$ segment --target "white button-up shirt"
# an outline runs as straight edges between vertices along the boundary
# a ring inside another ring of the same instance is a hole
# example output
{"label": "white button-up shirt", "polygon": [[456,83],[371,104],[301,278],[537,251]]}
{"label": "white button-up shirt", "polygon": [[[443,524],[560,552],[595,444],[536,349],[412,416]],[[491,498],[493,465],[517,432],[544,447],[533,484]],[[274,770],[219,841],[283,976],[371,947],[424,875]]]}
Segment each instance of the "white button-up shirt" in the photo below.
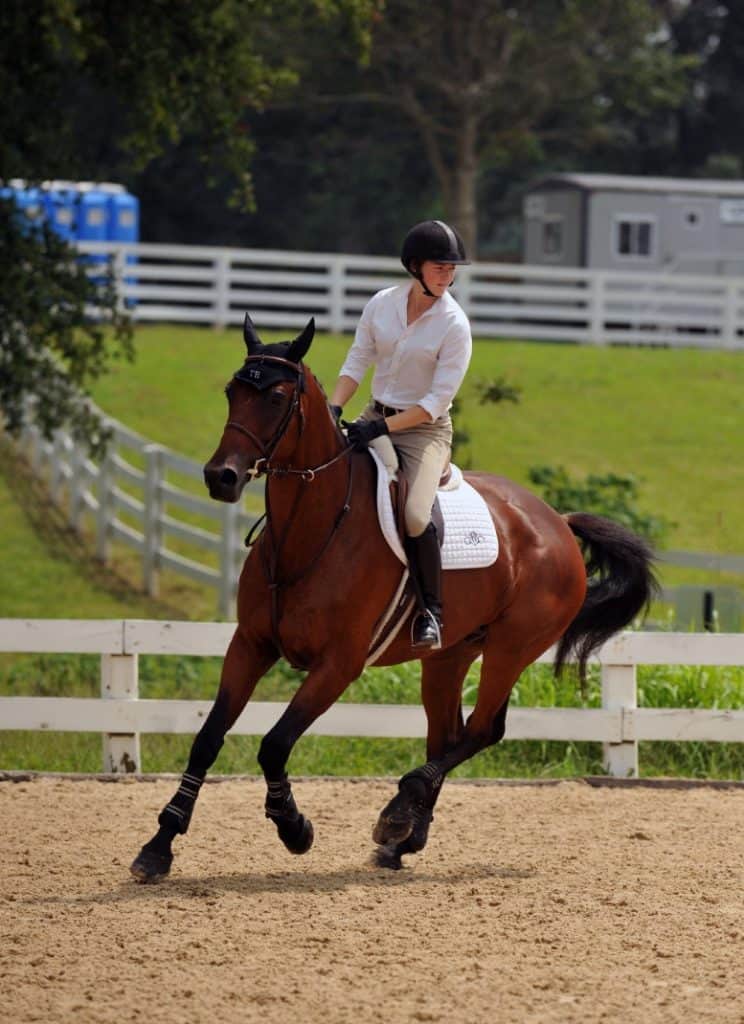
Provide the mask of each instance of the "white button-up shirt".
{"label": "white button-up shirt", "polygon": [[448,291],[411,324],[407,324],[407,305],[412,282],[379,291],[369,300],[361,316],[354,340],[340,373],[360,383],[370,365],[374,363],[376,368],[372,383],[373,399],[400,410],[419,405],[435,420],[447,412],[468,368],[472,351],[472,340],[469,322],[464,312]]}

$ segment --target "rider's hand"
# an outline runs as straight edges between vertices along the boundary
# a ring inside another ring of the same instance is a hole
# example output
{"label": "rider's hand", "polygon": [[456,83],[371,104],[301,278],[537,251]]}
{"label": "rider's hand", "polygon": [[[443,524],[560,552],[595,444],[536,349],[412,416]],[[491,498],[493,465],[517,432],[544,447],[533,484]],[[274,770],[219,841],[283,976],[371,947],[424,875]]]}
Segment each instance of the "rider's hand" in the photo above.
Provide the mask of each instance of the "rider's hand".
{"label": "rider's hand", "polygon": [[356,420],[350,423],[342,420],[342,425],[346,427],[349,442],[356,451],[364,451],[375,438],[390,433],[385,418],[380,418],[373,420]]}
{"label": "rider's hand", "polygon": [[343,411],[343,407],[339,405],[335,405],[331,404],[330,407],[334,417],[338,422],[341,417]]}

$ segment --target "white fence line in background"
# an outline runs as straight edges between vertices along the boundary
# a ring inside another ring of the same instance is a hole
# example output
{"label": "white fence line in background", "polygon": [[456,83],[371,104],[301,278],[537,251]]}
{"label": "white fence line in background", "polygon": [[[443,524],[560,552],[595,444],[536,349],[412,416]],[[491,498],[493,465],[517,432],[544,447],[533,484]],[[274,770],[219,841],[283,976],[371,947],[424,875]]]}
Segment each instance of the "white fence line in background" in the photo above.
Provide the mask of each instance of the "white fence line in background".
{"label": "white fence line in background", "polygon": [[[0,697],[0,730],[103,731],[104,771],[131,772],[140,771],[139,733],[197,733],[211,706],[210,701],[140,700],[138,688],[138,658],[139,654],[223,656],[235,627],[229,623],[175,622],[129,620],[0,620],[0,652],[92,653],[101,655],[101,698]],[[646,740],[744,742],[744,709],[637,708],[636,665],[744,665],[744,634],[626,633],[613,638],[599,652],[602,686],[602,708],[510,708],[507,718],[506,739],[523,739],[603,742],[606,769],[612,776],[638,776],[638,742]],[[426,735],[425,711],[418,705],[372,705],[337,703],[307,731],[316,735],[418,738]],[[273,702],[250,702],[230,732],[243,735],[264,735],[275,723],[287,705]],[[540,662],[552,661],[552,651],[539,658]]]}
{"label": "white fence line in background", "polygon": [[[611,271],[495,263],[478,263],[459,268],[454,292],[470,318],[474,336],[558,340],[597,344],[622,343],[707,347],[744,348],[744,278],[640,271]],[[399,261],[395,258],[267,250],[145,244],[87,243],[78,243],[81,251],[111,257],[121,296],[136,320],[202,323],[221,327],[242,322],[246,308],[259,327],[298,328],[313,314],[319,329],[337,332],[353,331],[366,301],[376,290],[406,278]]]}
{"label": "white fence line in background", "polygon": [[[242,506],[218,502],[182,488],[172,479],[173,473],[200,483],[197,490],[203,489],[202,465],[161,445],[155,444],[109,417],[102,418],[112,434],[106,456],[98,462],[66,429],[57,429],[51,442],[44,440],[30,412],[19,445],[37,472],[46,475],[51,500],[65,511],[71,526],[80,533],[87,514],[96,533],[96,555],[104,565],[111,561],[111,541],[118,541],[141,554],[142,586],[149,595],[157,596],[160,574],[164,568],[216,589],[218,614],[225,618],[233,617],[238,579],[246,554],[244,539],[259,516],[245,511],[245,501],[263,509],[263,484],[259,481],[246,486]],[[669,551],[659,553],[660,562],[671,565],[737,573],[744,572],[744,556],[697,552]],[[660,599],[672,602],[678,587],[663,587]],[[195,515],[215,526],[210,530],[187,521]],[[188,557],[168,546],[173,539],[188,548]]]}
{"label": "white fence line in background", "polygon": [[[106,565],[110,560],[110,545],[114,539],[136,550],[141,556],[143,587],[149,595],[157,595],[161,570],[167,569],[217,589],[219,614],[227,618],[233,615],[238,578],[245,556],[244,538],[258,517],[247,513],[242,506],[217,502],[182,488],[172,476],[198,481],[203,492],[203,470],[199,463],[151,442],[114,420],[103,417],[112,437],[103,460],[95,461],[66,429],[57,429],[51,442],[44,440],[38,427],[29,418],[19,442],[35,470],[46,474],[52,502],[66,509],[70,525],[80,532],[85,514],[90,515],[96,534],[96,556]],[[263,485],[255,483],[246,487],[244,496],[263,506]],[[168,545],[174,540],[191,552],[190,558]],[[192,524],[189,517],[204,520],[209,528]]]}

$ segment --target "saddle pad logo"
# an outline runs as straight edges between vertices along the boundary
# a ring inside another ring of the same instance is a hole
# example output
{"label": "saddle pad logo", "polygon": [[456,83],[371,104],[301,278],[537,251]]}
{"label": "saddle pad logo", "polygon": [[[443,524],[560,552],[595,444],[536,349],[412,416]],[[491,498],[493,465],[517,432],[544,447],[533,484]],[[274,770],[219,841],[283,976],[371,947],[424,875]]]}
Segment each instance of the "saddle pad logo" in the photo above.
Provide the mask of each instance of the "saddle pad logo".
{"label": "saddle pad logo", "polygon": [[482,533],[478,533],[476,530],[472,530],[462,538],[464,544],[466,544],[470,547],[479,544],[485,544],[486,540]]}

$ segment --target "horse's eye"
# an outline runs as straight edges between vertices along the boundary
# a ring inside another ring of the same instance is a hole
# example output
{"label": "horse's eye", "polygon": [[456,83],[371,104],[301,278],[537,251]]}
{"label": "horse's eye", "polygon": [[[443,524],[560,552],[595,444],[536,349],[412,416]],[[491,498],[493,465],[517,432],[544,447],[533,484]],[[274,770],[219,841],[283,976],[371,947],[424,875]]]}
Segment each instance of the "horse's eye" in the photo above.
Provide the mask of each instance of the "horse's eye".
{"label": "horse's eye", "polygon": [[285,400],[285,396],[283,391],[277,389],[270,392],[270,400],[272,405],[278,406],[282,404]]}

